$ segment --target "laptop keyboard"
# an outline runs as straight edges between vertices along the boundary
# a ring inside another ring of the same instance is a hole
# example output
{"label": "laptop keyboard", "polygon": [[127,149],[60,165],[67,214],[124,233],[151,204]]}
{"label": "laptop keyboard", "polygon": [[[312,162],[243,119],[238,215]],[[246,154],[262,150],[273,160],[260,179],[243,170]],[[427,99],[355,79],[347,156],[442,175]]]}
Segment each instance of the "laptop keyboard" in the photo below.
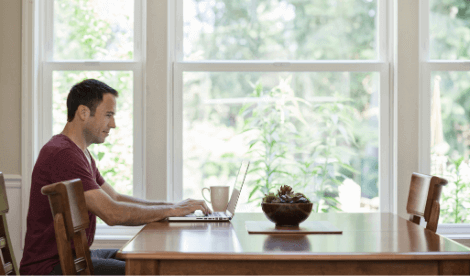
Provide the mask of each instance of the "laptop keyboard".
{"label": "laptop keyboard", "polygon": [[214,212],[211,214],[205,215],[208,217],[226,217],[226,214],[222,212]]}
{"label": "laptop keyboard", "polygon": [[223,212],[214,212],[211,214],[205,215],[201,212],[196,212],[194,213],[186,215],[189,217],[227,217],[227,215]]}

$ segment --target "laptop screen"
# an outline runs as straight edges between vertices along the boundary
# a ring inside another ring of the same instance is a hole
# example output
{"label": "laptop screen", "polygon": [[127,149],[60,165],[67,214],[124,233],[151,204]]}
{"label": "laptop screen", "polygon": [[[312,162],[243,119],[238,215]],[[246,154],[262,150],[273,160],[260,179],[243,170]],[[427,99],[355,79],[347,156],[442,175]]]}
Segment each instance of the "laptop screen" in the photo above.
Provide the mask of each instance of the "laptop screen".
{"label": "laptop screen", "polygon": [[235,211],[238,200],[242,186],[243,186],[249,165],[250,161],[243,161],[238,172],[235,182],[231,197],[227,207],[227,211],[233,216],[233,215]]}

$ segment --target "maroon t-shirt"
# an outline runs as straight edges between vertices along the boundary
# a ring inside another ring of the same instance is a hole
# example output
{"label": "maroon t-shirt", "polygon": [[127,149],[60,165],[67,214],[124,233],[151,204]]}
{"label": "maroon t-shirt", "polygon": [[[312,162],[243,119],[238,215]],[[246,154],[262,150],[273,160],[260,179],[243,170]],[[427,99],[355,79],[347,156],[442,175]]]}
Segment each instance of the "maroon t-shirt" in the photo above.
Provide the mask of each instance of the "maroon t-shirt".
{"label": "maroon t-shirt", "polygon": [[[100,187],[105,181],[99,172],[93,159],[91,161],[91,167],[83,151],[72,141],[67,136],[60,134],[52,137],[51,139],[41,150],[33,170],[29,207],[27,218],[27,229],[23,257],[20,264],[20,274],[24,275],[39,274],[49,274],[52,270],[59,262],[59,260],[52,214],[48,198],[46,195],[42,195],[41,190],[43,186],[62,181],[70,180],[78,178],[82,180],[84,191],[101,188]],[[96,226],[96,216],[88,211],[90,226],[86,231],[89,247],[93,243]]]}

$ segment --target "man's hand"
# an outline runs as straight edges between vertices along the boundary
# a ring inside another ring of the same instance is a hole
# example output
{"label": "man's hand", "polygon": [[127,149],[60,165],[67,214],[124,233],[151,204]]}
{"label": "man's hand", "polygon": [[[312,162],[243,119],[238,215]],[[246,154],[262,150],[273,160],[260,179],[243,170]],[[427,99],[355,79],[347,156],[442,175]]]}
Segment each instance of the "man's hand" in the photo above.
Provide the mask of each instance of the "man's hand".
{"label": "man's hand", "polygon": [[174,216],[184,216],[192,213],[196,211],[196,210],[200,210],[205,214],[207,214],[212,213],[211,209],[207,206],[204,200],[203,200],[186,199],[173,205]]}

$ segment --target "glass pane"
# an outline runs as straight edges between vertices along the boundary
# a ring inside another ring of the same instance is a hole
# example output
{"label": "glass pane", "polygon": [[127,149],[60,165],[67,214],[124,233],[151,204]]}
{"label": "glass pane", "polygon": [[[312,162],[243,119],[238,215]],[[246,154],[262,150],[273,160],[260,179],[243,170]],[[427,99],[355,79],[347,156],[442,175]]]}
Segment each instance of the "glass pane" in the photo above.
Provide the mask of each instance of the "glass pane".
{"label": "glass pane", "polygon": [[283,183],[293,186],[294,191],[304,193],[315,203],[314,210],[320,212],[338,211],[353,212],[378,210],[379,102],[379,82],[378,73],[327,72],[319,73],[245,73],[185,72],[183,94],[183,197],[201,198],[201,188],[216,185],[233,185],[237,171],[242,159],[250,159],[252,164],[236,210],[243,212],[260,211],[260,200],[267,192],[275,192]]}
{"label": "glass pane", "polygon": [[326,1],[292,0],[184,0],[184,60],[191,60],[341,60],[361,60],[376,59],[378,55],[376,42],[377,30],[377,0],[340,0]]}
{"label": "glass pane", "polygon": [[53,55],[55,60],[129,60],[133,59],[134,43],[134,0],[54,0],[54,28]]}
{"label": "glass pane", "polygon": [[429,16],[430,38],[430,58],[433,59],[458,60],[465,60],[470,58],[470,34],[470,22],[469,18],[470,14],[470,1],[454,0],[448,0],[444,1],[440,0],[430,0],[430,7],[431,11]]}
{"label": "glass pane", "polygon": [[444,187],[441,197],[441,205],[440,222],[445,223],[469,223],[470,219],[468,210],[470,210],[470,164],[469,160],[470,150],[470,72],[432,72],[432,94],[431,119],[431,174],[442,176],[447,179],[449,183]]}
{"label": "glass pane", "polygon": [[111,130],[111,132],[103,144],[95,144],[90,146],[89,150],[92,154],[103,177],[111,185],[120,193],[129,195],[133,194],[133,116],[133,73],[129,71],[55,71],[53,74],[53,135],[61,133],[67,121],[67,111],[66,100],[69,92],[73,85],[87,78],[93,78],[104,82],[118,91],[119,95],[117,99],[117,103],[115,119],[116,123],[116,128]]}

